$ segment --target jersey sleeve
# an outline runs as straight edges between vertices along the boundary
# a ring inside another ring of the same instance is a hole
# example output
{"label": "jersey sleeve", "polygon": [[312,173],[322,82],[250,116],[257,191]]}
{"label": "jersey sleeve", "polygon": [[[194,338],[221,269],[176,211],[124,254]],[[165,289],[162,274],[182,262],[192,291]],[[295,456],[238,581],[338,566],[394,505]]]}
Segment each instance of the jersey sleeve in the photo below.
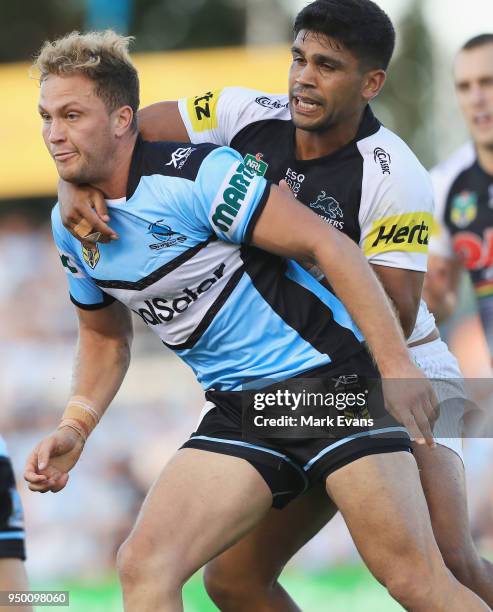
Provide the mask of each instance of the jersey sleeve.
{"label": "jersey sleeve", "polygon": [[65,269],[71,301],[77,306],[83,309],[89,310],[93,310],[107,306],[113,302],[114,298],[103,292],[87,274],[78,254],[81,250],[81,244],[62,226],[58,203],[53,209],[51,218],[52,222],[52,232],[62,265]]}
{"label": "jersey sleeve", "polygon": [[235,135],[248,125],[259,120],[284,117],[288,112],[288,99],[286,95],[267,95],[262,92],[246,88],[236,87],[228,87],[221,89],[211,90],[201,95],[178,100],[179,112],[187,130],[189,138],[192,143],[201,143],[210,142],[223,146],[230,146]]}
{"label": "jersey sleeve", "polygon": [[227,147],[222,147],[214,150],[204,159],[201,165],[194,184],[193,199],[193,213],[197,221],[209,228],[219,238],[230,243],[249,243],[256,223],[267,201],[270,191],[271,182],[246,167],[239,153]]}
{"label": "jersey sleeve", "polygon": [[430,254],[452,259],[456,257],[455,256],[451,236],[445,222],[445,213],[448,190],[450,182],[438,166],[431,170],[430,174],[432,181],[435,200],[435,209],[434,224],[429,247]]}
{"label": "jersey sleeve", "polygon": [[360,245],[370,264],[426,272],[429,240],[433,224],[433,192],[429,175],[410,151],[403,148],[405,145],[390,143],[389,150],[372,146],[371,151],[365,156],[363,168],[362,195],[359,215],[360,233]]}

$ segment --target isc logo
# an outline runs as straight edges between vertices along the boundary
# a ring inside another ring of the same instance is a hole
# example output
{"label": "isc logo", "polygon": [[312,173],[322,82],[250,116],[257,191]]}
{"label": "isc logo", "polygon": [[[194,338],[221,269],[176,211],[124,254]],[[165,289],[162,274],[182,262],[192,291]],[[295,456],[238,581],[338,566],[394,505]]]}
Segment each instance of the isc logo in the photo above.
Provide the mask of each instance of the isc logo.
{"label": "isc logo", "polygon": [[364,244],[364,251],[367,256],[374,254],[390,251],[406,251],[420,253],[427,253],[430,233],[433,221],[431,213],[419,212],[407,214],[387,217],[379,220],[373,223],[372,230],[366,238]]}

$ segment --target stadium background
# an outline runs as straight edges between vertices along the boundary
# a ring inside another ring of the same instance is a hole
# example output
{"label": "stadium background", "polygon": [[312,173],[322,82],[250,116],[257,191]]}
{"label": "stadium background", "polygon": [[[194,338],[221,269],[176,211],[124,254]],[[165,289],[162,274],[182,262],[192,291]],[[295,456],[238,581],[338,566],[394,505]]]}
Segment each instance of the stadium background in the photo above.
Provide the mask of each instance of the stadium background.
{"label": "stadium background", "polygon": [[[20,476],[27,453],[55,425],[69,391],[71,363],[76,335],[74,312],[67,298],[64,276],[51,241],[48,220],[56,189],[56,171],[42,144],[39,118],[36,111],[37,83],[28,73],[30,59],[43,41],[76,29],[111,27],[136,36],[135,60],[141,74],[142,104],[194,94],[225,85],[242,85],[273,92],[286,91],[291,19],[306,2],[294,0],[124,0],[27,0],[3,4],[0,25],[0,93],[4,119],[0,124],[0,276],[0,431],[5,434],[19,479],[19,486],[26,513],[29,571],[33,588],[69,588],[72,611],[122,610],[114,570],[115,551],[129,530],[146,490],[168,457],[193,428],[202,402],[201,392],[188,370],[137,322],[133,361],[123,388],[92,439],[66,490],[58,494],[36,495],[28,492]],[[493,23],[493,10],[480,0],[469,0],[467,4],[442,0],[378,0],[397,26],[398,45],[385,92],[375,105],[378,117],[407,140],[428,167],[465,141],[466,134],[456,106],[451,79],[451,60],[460,44]],[[383,611],[400,609],[363,568],[340,516],[293,559],[282,579],[305,611]],[[473,532],[484,555],[493,555],[493,478],[490,468],[493,446],[490,440],[471,440],[465,444]],[[463,284],[461,311],[444,330],[468,377],[489,376],[484,345],[467,282]],[[199,612],[216,609],[208,601],[197,575],[185,589],[186,610]]]}

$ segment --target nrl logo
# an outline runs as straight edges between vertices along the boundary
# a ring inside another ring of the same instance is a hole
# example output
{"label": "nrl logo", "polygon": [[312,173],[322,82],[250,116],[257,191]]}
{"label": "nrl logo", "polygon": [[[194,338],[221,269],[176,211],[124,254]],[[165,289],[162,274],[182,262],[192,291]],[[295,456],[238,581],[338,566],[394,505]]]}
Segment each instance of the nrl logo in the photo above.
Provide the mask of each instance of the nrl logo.
{"label": "nrl logo", "polygon": [[100,259],[100,253],[99,248],[97,244],[93,245],[90,249],[83,245],[82,248],[82,252],[83,258],[87,265],[92,269],[96,267]]}
{"label": "nrl logo", "polygon": [[327,195],[325,191],[321,191],[316,200],[308,205],[314,210],[319,210],[330,218],[334,220],[338,218],[341,219],[343,218],[343,212],[340,205],[336,199],[332,197]]}
{"label": "nrl logo", "polygon": [[244,158],[244,163],[246,167],[255,172],[259,175],[264,176],[267,170],[268,166],[266,162],[262,160],[263,154],[259,152],[255,156],[251,154],[247,154]]}

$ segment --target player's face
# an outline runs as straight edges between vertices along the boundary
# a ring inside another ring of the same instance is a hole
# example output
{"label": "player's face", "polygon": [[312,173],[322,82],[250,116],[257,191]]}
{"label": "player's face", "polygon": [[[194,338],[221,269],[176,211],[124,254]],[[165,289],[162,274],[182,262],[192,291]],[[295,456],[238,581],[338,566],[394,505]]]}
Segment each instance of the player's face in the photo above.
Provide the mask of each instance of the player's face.
{"label": "player's face", "polygon": [[101,99],[94,92],[94,82],[82,75],[73,75],[61,77],[56,75],[50,75],[42,82],[39,104],[39,111],[43,121],[42,132],[45,143],[55,162],[60,177],[69,182],[96,184],[106,179],[109,172],[109,163],[112,158],[115,142],[111,128],[112,124],[111,117]]}
{"label": "player's face", "polygon": [[469,50],[463,51],[458,55],[455,65],[455,82],[458,101],[473,139],[477,145],[493,149],[493,44],[488,44]]}
{"label": "player's face", "polygon": [[324,131],[331,128],[353,116],[358,117],[368,100],[363,99],[361,92],[366,77],[361,71],[357,58],[349,51],[341,47],[336,41],[320,34],[303,30],[298,33],[292,48],[293,59],[289,74],[289,96],[292,119],[297,128],[310,131]]}

